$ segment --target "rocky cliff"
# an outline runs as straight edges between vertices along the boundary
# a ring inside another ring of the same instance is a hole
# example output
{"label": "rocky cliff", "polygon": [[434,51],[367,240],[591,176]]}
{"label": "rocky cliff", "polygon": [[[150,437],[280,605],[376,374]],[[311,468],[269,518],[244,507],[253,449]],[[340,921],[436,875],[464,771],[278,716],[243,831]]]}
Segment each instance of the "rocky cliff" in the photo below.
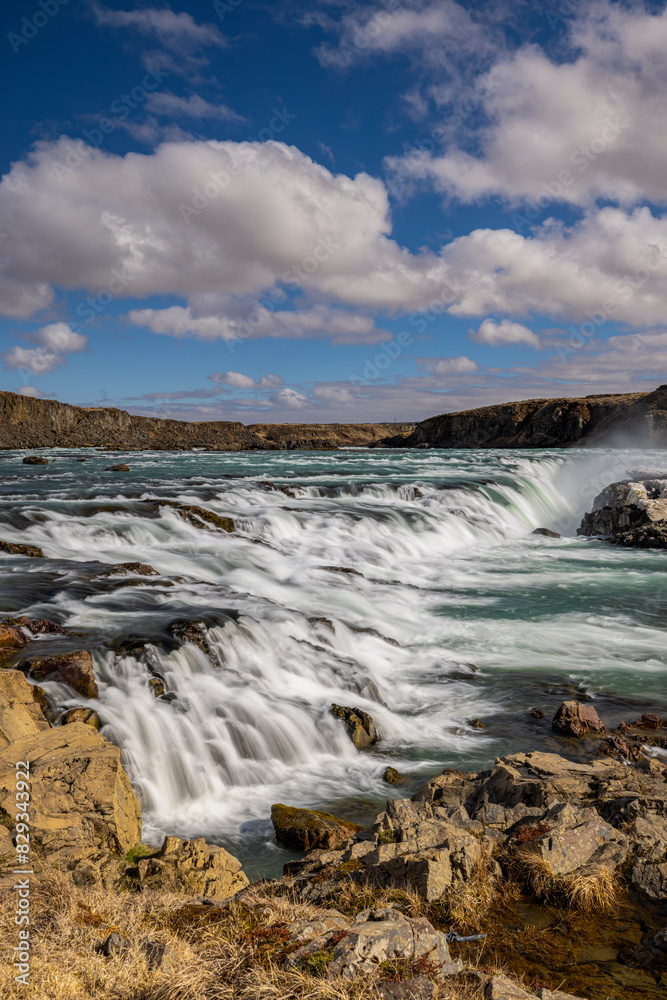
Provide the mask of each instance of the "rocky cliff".
{"label": "rocky cliff", "polygon": [[224,421],[192,422],[135,416],[116,408],[85,408],[48,400],[41,400],[0,391],[0,449],[56,447],[105,447],[122,450],[156,449],[167,450],[199,447],[212,450],[325,450],[345,446],[363,446],[386,437],[390,430],[400,433],[411,433],[414,424],[262,424],[246,426],[239,422]]}
{"label": "rocky cliff", "polygon": [[653,392],[588,396],[583,398],[536,399],[489,406],[431,417],[419,423],[411,434],[404,436],[398,434],[381,442],[382,446],[396,447],[473,448],[529,448],[612,445],[642,447],[667,447],[667,385],[662,385]]}

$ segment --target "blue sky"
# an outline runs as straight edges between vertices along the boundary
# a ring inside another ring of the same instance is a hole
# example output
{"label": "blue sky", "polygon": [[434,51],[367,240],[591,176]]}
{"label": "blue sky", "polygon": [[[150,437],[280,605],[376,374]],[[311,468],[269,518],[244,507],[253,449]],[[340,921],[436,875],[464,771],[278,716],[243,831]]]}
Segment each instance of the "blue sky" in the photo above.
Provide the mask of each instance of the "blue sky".
{"label": "blue sky", "polygon": [[588,2],[458,4],[452,0],[389,0],[379,3],[226,0],[158,3],[25,0],[3,11],[2,88],[12,95],[0,137],[0,325],[3,388],[85,405],[112,404],[136,412],[194,419],[258,421],[406,420],[508,399],[650,389],[664,380],[667,357],[667,196],[666,17],[663,4]]}

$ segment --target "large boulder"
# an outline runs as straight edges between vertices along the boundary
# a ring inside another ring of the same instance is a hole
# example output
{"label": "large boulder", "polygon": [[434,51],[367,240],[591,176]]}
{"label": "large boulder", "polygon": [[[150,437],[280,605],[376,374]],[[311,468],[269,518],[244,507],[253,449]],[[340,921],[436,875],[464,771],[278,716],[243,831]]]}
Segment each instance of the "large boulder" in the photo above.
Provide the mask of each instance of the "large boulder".
{"label": "large boulder", "polygon": [[552,728],[560,734],[577,737],[604,731],[605,727],[592,705],[572,700],[563,702],[557,711],[552,722]]}
{"label": "large boulder", "polygon": [[271,816],[277,842],[290,849],[307,850],[320,848],[334,849],[363,828],[359,825],[337,818],[330,813],[287,806],[280,803],[272,805]]}
{"label": "large boulder", "polygon": [[667,473],[625,480],[614,483],[607,487],[594,499],[593,510],[585,515],[577,532],[581,535],[604,536],[612,543],[626,547],[667,548]]}

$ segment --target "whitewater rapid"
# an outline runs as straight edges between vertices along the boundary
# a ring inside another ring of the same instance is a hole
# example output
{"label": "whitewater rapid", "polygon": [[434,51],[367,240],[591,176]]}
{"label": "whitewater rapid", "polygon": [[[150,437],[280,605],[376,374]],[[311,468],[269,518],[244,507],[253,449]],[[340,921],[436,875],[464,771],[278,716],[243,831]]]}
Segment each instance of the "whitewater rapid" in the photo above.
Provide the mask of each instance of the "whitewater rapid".
{"label": "whitewater rapid", "polygon": [[[401,794],[444,766],[485,767],[498,755],[515,749],[558,748],[548,728],[548,715],[569,692],[596,699],[609,720],[665,705],[667,591],[661,552],[623,550],[575,535],[577,523],[602,487],[635,469],[664,467],[659,452],[344,451],[321,453],[100,453],[43,450],[49,467],[22,466],[23,452],[5,453],[0,504],[0,539],[40,545],[47,559],[0,556],[1,613],[47,618],[87,634],[100,696],[88,703],[100,713],[104,734],[121,747],[123,761],[142,805],[145,839],[154,843],[162,834],[201,835],[228,845],[259,873],[274,871],[285,855],[272,841],[269,815],[272,802],[325,808],[362,821],[372,818],[388,792],[380,777],[389,763],[407,776]],[[329,708],[333,702],[362,708],[373,716],[382,741],[359,754]],[[146,505],[152,497],[196,504],[235,520],[235,534],[204,530],[183,520],[175,508]],[[100,577],[100,563],[147,562],[161,574],[155,577]],[[199,622],[204,644],[174,639],[173,623]],[[52,702],[65,708],[84,703],[61,685],[46,684]],[[156,698],[148,682],[157,675],[164,683],[168,698]],[[560,531],[559,540],[531,534],[537,526]],[[116,461],[129,464],[130,474],[105,472]],[[533,706],[547,711],[546,725],[529,716]]]}

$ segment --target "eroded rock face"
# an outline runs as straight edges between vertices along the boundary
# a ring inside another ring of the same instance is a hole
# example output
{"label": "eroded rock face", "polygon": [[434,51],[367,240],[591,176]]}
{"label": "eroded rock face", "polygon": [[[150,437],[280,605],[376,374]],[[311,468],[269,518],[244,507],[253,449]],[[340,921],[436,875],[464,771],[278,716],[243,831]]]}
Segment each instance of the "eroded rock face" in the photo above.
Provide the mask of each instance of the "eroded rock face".
{"label": "eroded rock face", "polygon": [[137,865],[140,882],[154,888],[169,889],[185,889],[193,894],[216,900],[226,899],[234,895],[250,883],[241,869],[241,862],[221,847],[210,845],[202,838],[186,841],[177,837],[166,836],[159,854],[140,860]]}
{"label": "eroded rock face", "polygon": [[329,813],[286,806],[282,804],[272,805],[271,816],[277,841],[285,847],[300,850],[309,850],[319,848],[334,849],[362,829],[359,825],[338,818]]}
{"label": "eroded rock face", "polygon": [[361,709],[333,704],[330,710],[335,717],[344,720],[350,738],[358,750],[363,750],[377,741],[377,732],[372,717]]}
{"label": "eroded rock face", "polygon": [[619,481],[608,486],[595,498],[592,511],[585,515],[576,533],[582,535],[604,536],[612,543],[626,547],[667,548],[667,472],[656,476]]}

